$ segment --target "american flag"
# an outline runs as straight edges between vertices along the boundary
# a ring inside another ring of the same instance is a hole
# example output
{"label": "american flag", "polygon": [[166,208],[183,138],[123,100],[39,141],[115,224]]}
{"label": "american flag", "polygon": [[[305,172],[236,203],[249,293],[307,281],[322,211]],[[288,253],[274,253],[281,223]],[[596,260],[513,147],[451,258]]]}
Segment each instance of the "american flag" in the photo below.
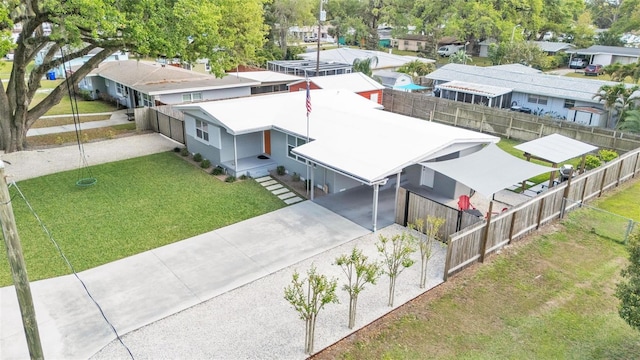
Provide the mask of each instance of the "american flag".
{"label": "american flag", "polygon": [[310,114],[312,109],[310,95],[310,83],[311,82],[307,81],[306,94],[306,105],[307,117]]}

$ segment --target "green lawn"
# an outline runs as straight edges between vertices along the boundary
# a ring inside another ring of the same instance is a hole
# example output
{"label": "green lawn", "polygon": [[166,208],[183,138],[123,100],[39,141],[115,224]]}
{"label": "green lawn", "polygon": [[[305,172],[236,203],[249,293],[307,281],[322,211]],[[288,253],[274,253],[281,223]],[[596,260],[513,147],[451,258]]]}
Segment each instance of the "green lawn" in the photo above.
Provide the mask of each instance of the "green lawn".
{"label": "green lawn", "polygon": [[[77,100],[78,112],[81,114],[92,113],[111,112],[118,109],[113,104],[102,101],[86,101],[78,97]],[[64,95],[60,102],[47,111],[44,115],[60,115],[71,114],[72,112],[70,97],[68,95]],[[36,93],[30,107],[34,106],[44,99],[49,94],[45,93]]]}
{"label": "green lawn", "polygon": [[[79,177],[87,177],[89,172],[71,171],[19,182],[18,185],[76,269],[80,271],[200,234],[283,207],[283,202],[252,180],[225,183],[187,162],[175,154],[169,152],[91,167],[90,172],[98,181],[94,187],[79,188],[75,184]],[[14,189],[10,189],[13,197],[12,201],[30,280],[36,280],[71,273]],[[6,256],[0,260],[0,287],[12,283]]]}
{"label": "green lawn", "polygon": [[[489,262],[462,273],[440,287],[414,301],[322,354],[316,359],[637,359],[640,352],[640,333],[627,325],[617,314],[617,300],[613,294],[627,255],[623,245],[592,233],[573,221],[582,211],[569,213],[569,219],[532,238],[490,258]],[[626,217],[637,216],[637,201],[640,190],[640,182],[636,182],[632,187],[599,203],[604,208],[616,203]]]}

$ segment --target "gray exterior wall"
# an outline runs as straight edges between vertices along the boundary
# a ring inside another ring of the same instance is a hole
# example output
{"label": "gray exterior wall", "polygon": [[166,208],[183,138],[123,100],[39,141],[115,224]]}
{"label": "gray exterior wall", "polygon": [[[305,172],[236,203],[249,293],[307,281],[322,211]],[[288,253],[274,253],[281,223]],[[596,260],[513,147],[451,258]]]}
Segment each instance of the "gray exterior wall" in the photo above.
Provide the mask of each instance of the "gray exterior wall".
{"label": "gray exterior wall", "polygon": [[420,186],[420,185],[422,166],[418,164],[407,167],[404,170],[405,173],[402,180],[406,180],[412,185],[416,186]]}
{"label": "gray exterior wall", "polygon": [[[185,131],[186,135],[185,140],[187,148],[191,153],[200,153],[205,158],[211,161],[212,164],[217,165],[221,164],[221,150],[195,137],[195,118],[185,113]],[[227,135],[225,130],[221,129],[221,137],[224,138],[223,133]],[[210,128],[216,125],[209,124]]]}
{"label": "gray exterior wall", "polygon": [[250,85],[245,87],[229,88],[200,91],[190,91],[178,92],[170,94],[161,94],[155,95],[157,100],[166,104],[176,104],[183,103],[182,95],[192,93],[202,93],[203,101],[210,100],[215,100],[249,96],[251,95],[251,89]]}
{"label": "gray exterior wall", "polygon": [[[513,92],[512,97],[512,102],[516,102],[518,106],[521,106],[529,108],[534,112],[541,109],[543,111],[543,115],[549,113],[556,115],[558,117],[566,119],[568,112],[568,108],[565,108],[565,99],[549,97],[546,105],[535,104],[528,101],[528,94],[517,92]],[[603,109],[603,105],[594,100],[594,102],[576,101],[574,106],[595,107],[593,108]]]}

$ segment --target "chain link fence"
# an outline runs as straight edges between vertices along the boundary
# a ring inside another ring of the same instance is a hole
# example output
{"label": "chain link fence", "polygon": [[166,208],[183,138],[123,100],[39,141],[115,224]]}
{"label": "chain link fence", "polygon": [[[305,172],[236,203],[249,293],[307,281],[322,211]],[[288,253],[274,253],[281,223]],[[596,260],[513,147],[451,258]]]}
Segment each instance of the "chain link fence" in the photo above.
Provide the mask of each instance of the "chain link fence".
{"label": "chain link fence", "polygon": [[580,209],[577,211],[572,211],[567,214],[567,220],[576,226],[584,230],[612,240],[617,242],[626,244],[630,235],[634,230],[639,228],[640,224],[632,219],[595,207],[565,198],[565,208],[577,205]]}

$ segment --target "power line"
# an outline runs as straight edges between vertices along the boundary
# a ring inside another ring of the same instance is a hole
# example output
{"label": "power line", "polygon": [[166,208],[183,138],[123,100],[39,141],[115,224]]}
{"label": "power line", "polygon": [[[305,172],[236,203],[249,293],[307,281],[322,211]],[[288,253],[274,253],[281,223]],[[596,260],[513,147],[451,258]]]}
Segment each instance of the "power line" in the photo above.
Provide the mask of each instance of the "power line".
{"label": "power line", "polygon": [[79,276],[71,263],[66,256],[61,248],[48,229],[44,224],[27,199],[15,182],[11,183],[16,189],[20,196],[25,202],[28,208],[34,216],[41,227],[60,255],[79,282],[80,282],[86,293],[99,311],[102,317],[111,329],[120,343],[127,351],[131,359],[134,359],[133,354],[123,341],[121,337],[113,325],[109,320],[99,304],[91,294],[83,280]]}

